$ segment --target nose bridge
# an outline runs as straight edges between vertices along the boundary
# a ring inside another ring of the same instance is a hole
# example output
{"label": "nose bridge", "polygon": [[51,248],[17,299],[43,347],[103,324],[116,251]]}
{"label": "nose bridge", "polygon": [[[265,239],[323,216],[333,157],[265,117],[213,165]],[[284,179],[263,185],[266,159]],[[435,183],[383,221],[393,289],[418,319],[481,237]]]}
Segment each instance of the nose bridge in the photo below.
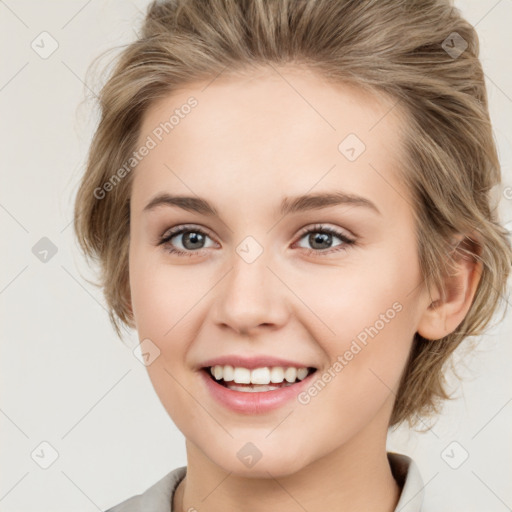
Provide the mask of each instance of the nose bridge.
{"label": "nose bridge", "polygon": [[284,287],[268,267],[272,267],[271,251],[267,250],[252,237],[247,237],[236,247],[231,260],[231,270],[226,276],[222,283],[216,298],[216,319],[217,323],[228,325],[237,331],[248,331],[263,324],[268,325],[279,325],[285,321],[288,309]]}

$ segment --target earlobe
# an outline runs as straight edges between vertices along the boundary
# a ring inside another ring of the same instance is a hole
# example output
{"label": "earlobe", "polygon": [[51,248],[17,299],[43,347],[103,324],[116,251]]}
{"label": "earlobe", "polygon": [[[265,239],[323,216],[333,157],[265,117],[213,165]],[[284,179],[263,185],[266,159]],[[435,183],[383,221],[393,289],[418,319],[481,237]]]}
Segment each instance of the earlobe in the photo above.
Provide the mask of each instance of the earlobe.
{"label": "earlobe", "polygon": [[435,298],[426,308],[420,320],[417,331],[422,337],[431,340],[440,339],[455,331],[465,318],[471,306],[479,283],[482,271],[482,263],[476,260],[474,255],[479,253],[478,248],[475,252],[475,246],[465,239],[459,243],[455,249],[453,257],[453,271],[444,278],[445,294],[443,298],[437,289]]}

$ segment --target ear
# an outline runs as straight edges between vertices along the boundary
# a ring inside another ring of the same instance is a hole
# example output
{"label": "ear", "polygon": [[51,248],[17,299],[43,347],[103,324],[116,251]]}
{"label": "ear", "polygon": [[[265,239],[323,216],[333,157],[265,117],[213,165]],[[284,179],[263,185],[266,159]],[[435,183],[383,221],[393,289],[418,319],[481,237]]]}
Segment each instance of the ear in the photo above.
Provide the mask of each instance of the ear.
{"label": "ear", "polygon": [[474,254],[480,254],[481,247],[475,241],[474,237],[466,237],[458,234],[455,240],[456,245],[453,250],[453,271],[444,278],[446,296],[442,297],[440,290],[436,288],[432,300],[425,309],[420,320],[417,331],[423,338],[433,340],[440,339],[455,331],[464,319],[471,305],[479,283],[482,271],[482,263],[475,259]]}

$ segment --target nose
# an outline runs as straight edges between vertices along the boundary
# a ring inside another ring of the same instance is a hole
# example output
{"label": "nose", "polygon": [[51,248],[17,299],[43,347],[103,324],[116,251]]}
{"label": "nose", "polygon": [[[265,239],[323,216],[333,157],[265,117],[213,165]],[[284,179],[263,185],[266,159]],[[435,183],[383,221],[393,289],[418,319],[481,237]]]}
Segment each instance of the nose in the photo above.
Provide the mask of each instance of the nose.
{"label": "nose", "polygon": [[264,252],[257,260],[249,263],[237,254],[233,255],[233,265],[231,269],[219,285],[218,291],[213,302],[213,317],[216,324],[224,329],[230,328],[239,334],[253,335],[262,329],[276,330],[287,322],[291,306],[288,302],[287,295],[287,288],[277,276],[275,270],[270,269]]}

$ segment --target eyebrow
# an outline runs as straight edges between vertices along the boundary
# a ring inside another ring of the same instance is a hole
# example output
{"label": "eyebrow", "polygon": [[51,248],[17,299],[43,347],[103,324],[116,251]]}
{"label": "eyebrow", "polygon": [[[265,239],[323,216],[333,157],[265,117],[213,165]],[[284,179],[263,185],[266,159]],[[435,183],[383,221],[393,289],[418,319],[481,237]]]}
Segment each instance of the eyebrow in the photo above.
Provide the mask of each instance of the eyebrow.
{"label": "eyebrow", "polygon": [[[320,209],[340,205],[348,205],[364,207],[371,210],[380,215],[382,214],[373,202],[366,198],[340,191],[311,194],[292,197],[285,197],[280,206],[279,213],[283,216],[292,213],[303,211]],[[219,216],[216,208],[203,198],[197,197],[174,195],[167,193],[160,193],[153,198],[143,209],[144,212],[152,210],[160,206],[174,206],[189,211],[209,216]]]}

